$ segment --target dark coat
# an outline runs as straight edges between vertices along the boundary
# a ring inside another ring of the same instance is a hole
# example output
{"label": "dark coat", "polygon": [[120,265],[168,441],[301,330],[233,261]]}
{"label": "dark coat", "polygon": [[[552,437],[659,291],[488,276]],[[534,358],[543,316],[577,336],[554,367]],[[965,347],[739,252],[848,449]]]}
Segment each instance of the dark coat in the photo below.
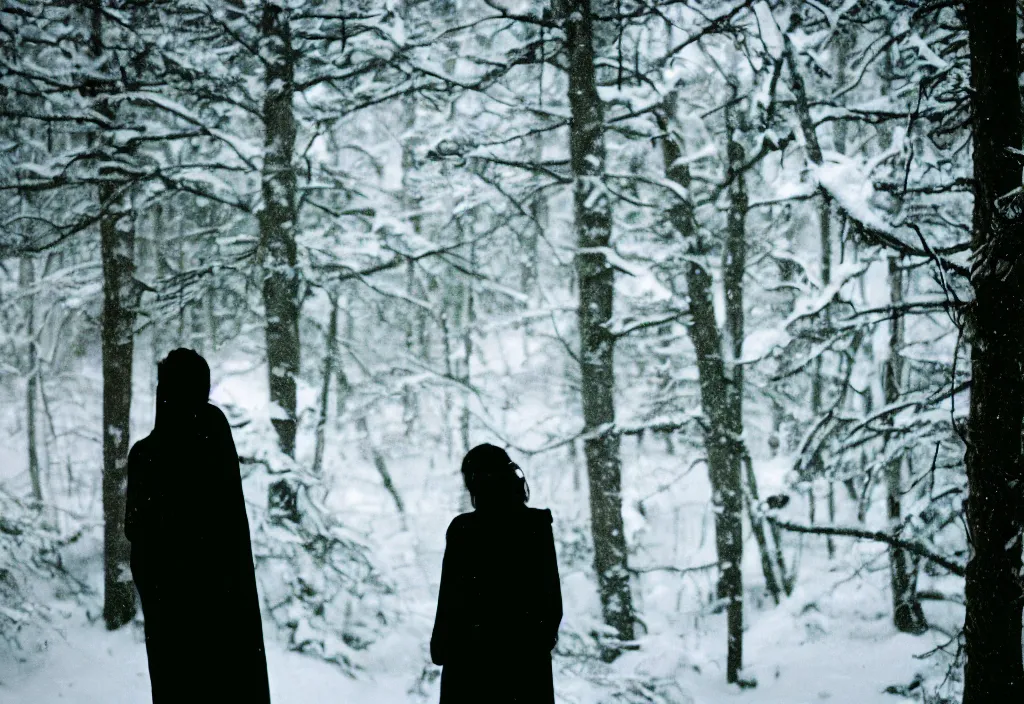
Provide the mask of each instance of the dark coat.
{"label": "dark coat", "polygon": [[563,612],[550,511],[519,507],[505,510],[481,510],[457,516],[448,528],[436,617],[430,646],[432,662],[442,667],[440,704],[486,703],[491,704],[554,704],[551,656]]}
{"label": "dark coat", "polygon": [[125,532],[131,543],[131,571],[141,598],[153,700],[154,704],[172,704],[228,701],[240,704],[268,704],[270,699],[261,621],[250,539],[237,456],[228,422],[221,411],[208,403],[188,416],[159,420],[152,434],[136,443],[129,454]]}

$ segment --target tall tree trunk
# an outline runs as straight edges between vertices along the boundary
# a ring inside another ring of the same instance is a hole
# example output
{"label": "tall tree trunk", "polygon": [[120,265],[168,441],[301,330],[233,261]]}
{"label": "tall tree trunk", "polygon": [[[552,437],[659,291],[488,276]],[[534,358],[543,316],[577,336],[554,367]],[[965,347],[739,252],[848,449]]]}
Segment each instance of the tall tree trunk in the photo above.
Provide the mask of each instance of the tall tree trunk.
{"label": "tall tree trunk", "polygon": [[[272,420],[281,450],[294,458],[297,420],[296,382],[300,361],[299,316],[299,274],[297,268],[296,230],[297,226],[296,174],[293,162],[296,133],[293,104],[294,94],[294,57],[289,12],[271,0],[266,0],[261,11],[262,56],[265,69],[265,88],[263,118],[265,144],[262,177],[262,209],[259,214],[259,227],[263,272],[263,298],[265,310],[265,335]],[[296,489],[284,478],[270,486],[270,503],[292,512]]]}
{"label": "tall tree trunk", "polygon": [[[902,632],[918,634],[926,631],[927,625],[916,591],[915,565],[908,552],[890,545],[889,552],[894,625]],[[886,405],[894,404],[899,398],[903,382],[904,366],[902,355],[905,324],[902,314],[894,312],[891,322],[888,358],[883,366],[883,388]],[[886,465],[887,510],[890,529],[894,534],[902,525],[901,501],[903,492],[903,456],[898,456],[890,460]],[[903,301],[903,278],[899,260],[890,257],[888,264],[888,273],[891,302],[896,311]]]}
{"label": "tall tree trunk", "polygon": [[[796,53],[788,34],[783,32],[783,54],[790,71],[790,86],[795,98],[797,113],[804,138],[807,158],[815,167],[823,164],[823,155],[809,108],[810,104],[802,75],[796,61]],[[831,200],[828,194],[822,190],[819,214],[822,288],[828,287],[831,277],[832,240],[831,233],[830,207]],[[822,361],[820,355],[815,361],[811,393],[812,415],[816,417],[821,413],[823,388]],[[811,464],[813,474],[809,477],[808,494],[809,522],[815,523],[816,503],[813,480],[825,472],[820,453]],[[828,490],[830,521],[834,518],[834,495],[830,480]],[[830,534],[826,538],[830,558],[834,553],[833,538]]]}
{"label": "tall tree trunk", "polygon": [[[530,302],[535,301],[535,295],[540,274],[539,269],[539,242],[547,226],[548,210],[547,191],[539,188],[533,195],[529,203],[529,212],[532,222],[525,228],[522,244],[524,251],[521,257],[520,274],[520,286],[523,294],[527,296]],[[536,134],[531,141],[534,160],[538,163],[542,162],[544,150],[544,134]],[[529,330],[529,321],[524,329]]]}
{"label": "tall tree trunk", "polygon": [[314,456],[312,470],[314,474],[319,474],[322,470],[323,457],[326,443],[326,429],[329,413],[330,384],[337,358],[338,316],[338,297],[332,292],[329,296],[330,306],[330,313],[327,334],[325,342],[326,354],[324,365],[320,398],[320,405],[316,428]]}
{"label": "tall tree trunk", "polygon": [[[832,249],[831,207],[828,198],[823,198],[820,205],[819,218],[820,224],[821,280],[823,288],[827,288],[831,283]],[[824,363],[823,355],[819,355],[815,361],[812,396],[812,415],[816,419],[822,411],[822,397],[825,385],[825,381],[823,369]],[[826,478],[828,518],[830,524],[835,524],[835,507],[834,484],[830,472],[820,457],[814,463],[820,473]],[[826,538],[827,552],[830,559],[835,556],[835,545],[833,536],[829,535]],[[827,306],[823,313],[827,326],[830,318]]]}
{"label": "tall tree trunk", "polygon": [[[743,492],[742,487],[740,434],[742,430],[734,411],[736,405],[724,365],[722,339],[715,315],[712,295],[713,279],[705,264],[713,249],[695,225],[692,204],[677,198],[668,213],[669,219],[684,245],[686,260],[684,265],[690,304],[691,321],[688,332],[696,353],[702,408],[705,416],[704,439],[713,498],[717,550],[719,566],[718,598],[726,602],[728,627],[727,662],[727,682],[739,683],[742,666],[743,593],[741,568],[743,547],[742,530]],[[688,190],[691,180],[688,166],[684,163],[682,146],[671,137],[663,141],[663,157],[667,178]],[[662,131],[671,136],[670,125],[674,118],[675,94],[670,92],[659,118]]]}
{"label": "tall tree trunk", "polygon": [[[157,202],[152,206],[150,218],[150,234],[148,246],[142,259],[144,267],[149,266],[148,280],[155,282],[155,286],[159,289],[164,287],[164,279],[167,275],[164,248],[164,229],[165,205],[161,202]],[[155,389],[155,375],[156,365],[160,361],[163,350],[165,336],[163,324],[155,324],[150,326],[150,333],[152,361],[151,369],[153,374],[152,388]],[[163,312],[158,312],[158,316],[162,316]]]}
{"label": "tall tree trunk", "polygon": [[[846,87],[848,79],[848,65],[855,38],[854,34],[850,32],[841,32],[836,35],[837,57],[837,68],[834,91],[840,91]],[[845,155],[848,125],[844,120],[838,120],[832,124],[833,146],[836,152]],[[857,260],[857,241],[853,238],[844,239],[845,216],[841,216],[839,223],[839,234],[840,244],[842,248],[850,247],[853,259]],[[855,477],[847,476],[843,479],[844,487],[850,500],[856,504],[860,498]],[[861,450],[861,475],[866,476],[867,450]],[[864,400],[852,399],[855,413],[857,403],[864,404]],[[883,64],[888,61],[889,52],[886,52]],[[834,500],[831,512],[834,514]],[[866,282],[861,278],[862,284]]]}
{"label": "tall tree trunk", "polygon": [[[110,131],[97,134],[96,145],[109,156],[100,169],[101,184],[98,189],[99,228],[103,286],[103,306],[101,319],[103,459],[102,492],[104,523],[104,623],[112,631],[130,621],[136,612],[135,595],[129,568],[130,546],[124,533],[125,495],[132,385],[133,337],[139,290],[134,281],[134,227],[127,187],[120,181]],[[90,31],[90,54],[104,69],[111,69],[103,37],[103,13],[101,0],[90,0],[88,7]],[[116,109],[106,98],[98,98],[96,108],[112,131],[117,121]],[[97,80],[89,79],[84,92],[92,97],[114,90],[113,85],[101,86]]]}
{"label": "tall tree trunk", "polygon": [[966,571],[965,666],[964,703],[1024,701],[1021,637],[1022,631],[1021,537],[1024,509],[1021,437],[1024,414],[1024,383],[1021,365],[1021,332],[1024,327],[1020,243],[1024,232],[1019,219],[1011,220],[998,210],[996,200],[1021,186],[1021,166],[1009,150],[1022,148],[1022,122],[1018,74],[1016,3],[1011,0],[995,0],[985,3],[963,3],[971,56],[974,192],[972,247],[975,257],[971,275],[975,298],[970,309],[972,379],[966,460],[969,488],[966,514],[972,553]]}
{"label": "tall tree trunk", "polygon": [[[473,283],[468,277],[463,286],[463,314],[461,318],[463,329],[462,342],[463,352],[461,368],[461,380],[465,386],[463,393],[460,422],[460,436],[464,452],[469,452],[471,440],[470,436],[471,424],[470,402],[471,396],[469,389],[472,379],[471,375],[473,350],[473,328],[476,316]],[[477,264],[476,247],[474,242],[470,247],[470,270],[475,272]]]}
{"label": "tall tree trunk", "polygon": [[[410,92],[401,97],[401,122],[403,131],[401,137],[401,167],[402,171],[400,200],[412,231],[416,235],[423,235],[425,222],[422,197],[416,177],[417,151],[424,145],[424,140],[417,132],[417,122],[419,95]],[[409,309],[405,322],[405,341],[407,354],[411,357],[418,356],[425,361],[428,357],[426,312],[420,306],[414,306]],[[407,384],[402,389],[403,418],[406,434],[414,432],[419,410],[419,396],[415,387]],[[416,279],[416,262],[409,261],[406,266],[406,294],[411,298],[423,298],[423,288]],[[402,0],[396,8],[406,26],[412,26],[416,19],[413,14],[417,11],[424,12],[411,0]],[[442,16],[450,10],[450,3],[443,1],[431,3],[430,10],[433,17],[436,12]]]}
{"label": "tall tree trunk", "polygon": [[[574,180],[574,213],[578,249],[575,262],[579,291],[578,322],[579,327],[582,404],[584,420],[584,453],[588,472],[592,531],[596,570],[604,620],[624,642],[634,640],[634,613],[627,560],[628,556],[622,516],[620,438],[615,428],[614,336],[607,327],[613,312],[614,275],[603,250],[609,246],[612,228],[611,203],[603,181],[605,168],[604,113],[596,82],[590,0],[565,0],[563,10],[569,66],[568,94],[572,118],[570,128],[570,165]],[[613,660],[621,651],[619,647],[605,648],[604,659]]]}
{"label": "tall tree trunk", "polygon": [[119,185],[104,185],[99,188],[101,208],[107,212],[100,223],[104,302],[102,317],[103,436],[103,495],[105,546],[105,583],[104,620],[109,629],[118,628],[135,616],[135,604],[129,566],[130,546],[124,534],[125,493],[131,405],[134,334],[137,300],[134,284],[134,231],[127,196],[118,193]]}
{"label": "tall tree trunk", "polygon": [[[420,213],[421,203],[413,176],[416,162],[416,149],[419,145],[415,136],[417,96],[410,93],[402,97],[402,121],[403,131],[401,147],[402,186],[401,201],[406,212],[412,232],[418,235],[422,232],[423,219]],[[405,344],[407,353],[413,357],[422,322],[422,311],[416,307],[409,311],[405,321]],[[412,385],[404,385],[402,390],[403,418],[407,434],[412,431],[416,413],[417,395]],[[411,298],[417,298],[415,271],[415,262],[409,261],[406,266],[406,294]],[[403,20],[408,21],[409,3],[402,3]]]}
{"label": "tall tree trunk", "polygon": [[33,502],[41,508],[43,497],[38,454],[36,408],[38,397],[39,364],[37,338],[35,327],[35,308],[36,304],[35,285],[35,264],[31,256],[25,255],[20,259],[19,272],[19,287],[24,298],[24,322],[27,345],[26,366],[26,415],[27,455]]}
{"label": "tall tree trunk", "polygon": [[[730,185],[729,192],[730,200],[722,268],[725,303],[725,327],[729,344],[728,384],[727,389],[728,414],[735,440],[732,451],[740,453],[739,457],[730,456],[730,463],[742,463],[747,451],[740,440],[743,430],[744,373],[741,362],[745,333],[744,278],[746,271],[747,242],[745,225],[749,202],[743,169],[744,151],[742,144],[735,139],[740,128],[733,106],[726,107],[727,155]],[[770,545],[764,521],[757,508],[758,490],[753,465],[750,461],[746,466],[747,506],[752,529],[759,548],[766,587],[776,604],[780,603],[784,587],[784,570],[781,562],[776,563],[781,554]]]}
{"label": "tall tree trunk", "polygon": [[[460,442],[464,453],[471,449],[471,422],[472,418],[470,410],[471,394],[468,388],[472,382],[473,326],[475,319],[475,305],[472,281],[467,279],[462,286],[462,313],[459,317],[462,328],[462,358],[459,366],[460,372],[459,376],[464,386],[462,393],[459,423]],[[464,485],[460,494],[460,511],[465,512],[472,511],[472,497]],[[471,272],[476,270],[476,250],[475,245],[471,245],[470,264]]]}
{"label": "tall tree trunk", "polygon": [[288,12],[272,2],[265,2],[262,11],[261,26],[265,67],[265,93],[263,109],[265,148],[262,182],[263,204],[259,219],[260,237],[264,258],[263,298],[266,310],[266,341],[269,375],[270,400],[279,408],[279,416],[273,420],[281,449],[289,455],[294,455],[296,427],[296,377],[299,366],[299,345],[298,316],[299,311],[297,259],[295,232],[297,226],[296,175],[293,162],[296,129],[293,112],[294,76],[294,58]]}

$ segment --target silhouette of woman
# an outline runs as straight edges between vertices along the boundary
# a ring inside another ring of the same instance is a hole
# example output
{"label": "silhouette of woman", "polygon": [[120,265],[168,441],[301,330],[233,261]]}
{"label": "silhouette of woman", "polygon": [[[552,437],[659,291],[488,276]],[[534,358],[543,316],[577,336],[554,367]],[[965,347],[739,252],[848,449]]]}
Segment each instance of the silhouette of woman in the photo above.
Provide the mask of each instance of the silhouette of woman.
{"label": "silhouette of woman", "polygon": [[501,448],[485,443],[469,450],[462,463],[462,474],[476,511],[457,516],[448,527],[436,616],[430,646],[432,661],[442,667],[440,704],[463,704],[482,702],[493,704],[554,704],[551,657],[563,613],[550,510],[526,508],[529,491],[523,473]]}
{"label": "silhouette of woman", "polygon": [[156,425],[150,435],[134,444],[129,454],[125,532],[131,544],[131,571],[141,598],[153,704],[195,704],[199,702],[237,702],[241,704],[268,704],[270,699],[258,598],[248,526],[237,457],[228,421],[219,409],[208,403],[211,373],[205,360],[193,350],[175,349],[158,366]]}

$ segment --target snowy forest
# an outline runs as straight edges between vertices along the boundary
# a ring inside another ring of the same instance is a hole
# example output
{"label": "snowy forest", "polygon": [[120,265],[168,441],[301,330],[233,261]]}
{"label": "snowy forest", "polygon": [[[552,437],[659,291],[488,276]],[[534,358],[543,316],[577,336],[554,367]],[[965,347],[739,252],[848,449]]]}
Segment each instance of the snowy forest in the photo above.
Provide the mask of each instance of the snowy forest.
{"label": "snowy forest", "polygon": [[484,441],[506,448],[530,481],[530,505],[552,509],[565,612],[553,657],[556,699],[566,704],[1023,702],[1021,540],[1024,517],[1024,316],[1021,63],[1024,5],[1007,0],[0,0],[0,702],[144,703],[150,700],[142,626],[123,528],[128,448],[153,428],[157,362],[178,346],[198,350],[212,366],[212,400],[229,418],[240,458],[275,702],[437,702],[439,672],[427,653],[448,523],[471,506],[458,467],[467,449]]}

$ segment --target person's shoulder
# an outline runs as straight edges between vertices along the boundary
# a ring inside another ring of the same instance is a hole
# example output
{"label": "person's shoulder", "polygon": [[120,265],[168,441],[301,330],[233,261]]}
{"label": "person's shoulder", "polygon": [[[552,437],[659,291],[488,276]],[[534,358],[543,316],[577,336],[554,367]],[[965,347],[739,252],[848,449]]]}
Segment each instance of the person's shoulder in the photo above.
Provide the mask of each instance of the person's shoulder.
{"label": "person's shoulder", "polygon": [[222,439],[226,437],[231,437],[232,433],[230,424],[224,412],[217,406],[211,403],[206,403],[198,413],[199,426],[202,434],[208,438],[215,439]]}
{"label": "person's shoulder", "polygon": [[449,540],[455,535],[462,533],[472,524],[476,517],[474,512],[470,512],[456,515],[450,523],[446,532],[446,536]]}
{"label": "person's shoulder", "polygon": [[128,458],[129,464],[135,464],[146,459],[151,456],[150,452],[153,441],[150,435],[136,441],[130,448]]}
{"label": "person's shoulder", "polygon": [[552,525],[553,521],[553,516],[550,509],[544,508],[543,509],[539,508],[527,507],[527,513],[530,519],[539,523]]}
{"label": "person's shoulder", "polygon": [[217,405],[207,402],[201,412],[203,419],[210,423],[226,428],[230,428],[229,422],[223,411]]}
{"label": "person's shoulder", "polygon": [[460,514],[455,516],[449,524],[449,529],[456,528],[463,528],[473,523],[477,516],[475,511]]}

